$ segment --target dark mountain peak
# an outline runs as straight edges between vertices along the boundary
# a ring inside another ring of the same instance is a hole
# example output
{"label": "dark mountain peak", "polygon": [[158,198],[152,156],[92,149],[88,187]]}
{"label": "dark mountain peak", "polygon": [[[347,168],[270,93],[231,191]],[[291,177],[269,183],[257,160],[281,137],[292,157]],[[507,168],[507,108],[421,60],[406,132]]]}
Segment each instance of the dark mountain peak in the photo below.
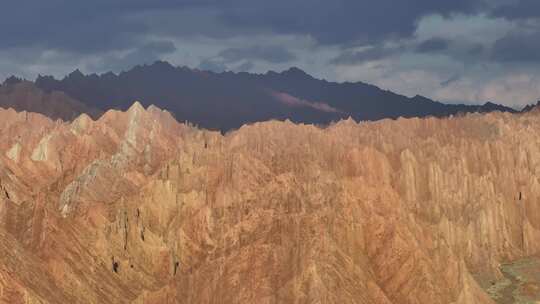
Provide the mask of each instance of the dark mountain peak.
{"label": "dark mountain peak", "polygon": [[154,61],[151,65],[152,66],[162,66],[174,68],[174,66],[170,63],[168,61],[162,60],[158,60]]}
{"label": "dark mountain peak", "polygon": [[92,73],[92,74],[87,75],[88,78],[94,80],[99,80],[100,76],[96,73]]}
{"label": "dark mountain peak", "polygon": [[415,100],[426,100],[429,99],[421,95],[416,95],[410,99]]}
{"label": "dark mountain peak", "polygon": [[76,69],[65,77],[64,79],[77,80],[82,79],[86,76],[78,69]]}
{"label": "dark mountain peak", "polygon": [[480,112],[491,112],[495,111],[506,112],[512,112],[510,113],[518,112],[512,108],[506,106],[491,102],[492,101],[487,101],[481,106],[480,107]]}
{"label": "dark mountain peak", "polygon": [[84,75],[78,68],[76,69],[71,73],[70,72],[70,76],[84,76]]}
{"label": "dark mountain peak", "polygon": [[539,107],[540,109],[540,100],[536,102],[536,104],[532,103],[534,104],[532,104],[527,105],[520,111],[524,113],[527,112],[538,109]]}
{"label": "dark mountain peak", "polygon": [[154,104],[173,113],[178,120],[186,120],[208,129],[227,131],[237,128],[247,123],[275,119],[284,120],[288,118],[296,122],[325,124],[352,116],[355,121],[403,117],[447,116],[461,113],[499,111],[510,112],[514,110],[491,102],[484,105],[445,104],[420,95],[411,98],[361,82],[337,83],[314,78],[298,67],[292,67],[279,73],[270,71],[263,74],[224,72],[216,73],[181,67],[176,67],[165,61],[156,61],[151,64],[140,65],[119,74],[110,73],[84,76],[78,69],[61,80],[43,77],[38,78],[36,85],[46,91],[61,91],[91,107],[105,111],[113,108],[126,109],[130,107],[133,100],[140,100],[143,105]]}
{"label": "dark mountain peak", "polygon": [[37,79],[36,77],[36,82],[47,81],[54,81],[57,80],[53,77],[55,76],[48,75],[44,75],[38,74]]}
{"label": "dark mountain peak", "polygon": [[23,79],[15,76],[11,76],[6,79],[5,80],[2,85],[12,85],[20,83],[24,80]]}
{"label": "dark mountain peak", "polygon": [[[410,99],[413,101],[419,103],[434,103],[436,102],[431,99],[421,95],[416,95]],[[389,92],[388,90],[387,92]]]}
{"label": "dark mountain peak", "polygon": [[488,109],[508,109],[508,108],[502,105],[489,101],[486,101],[482,106],[483,108]]}
{"label": "dark mountain peak", "polygon": [[117,76],[114,72],[111,71],[104,73],[99,76],[106,81],[110,81],[116,78]]}
{"label": "dark mountain peak", "polygon": [[157,70],[175,70],[175,67],[167,61],[157,60],[149,66],[151,68]]}
{"label": "dark mountain peak", "polygon": [[35,81],[35,85],[40,88],[46,92],[50,92],[55,89],[58,83],[58,81],[52,76],[48,76],[38,75],[38,76]]}
{"label": "dark mountain peak", "polygon": [[176,68],[173,65],[166,61],[157,60],[151,64],[138,65],[129,70],[121,72],[118,76],[124,76],[124,77],[132,75],[137,75],[144,74],[158,76],[169,75],[175,72]]}
{"label": "dark mountain peak", "polygon": [[292,67],[280,73],[283,75],[284,75],[292,77],[307,77],[312,78],[311,76],[301,69],[297,67]]}

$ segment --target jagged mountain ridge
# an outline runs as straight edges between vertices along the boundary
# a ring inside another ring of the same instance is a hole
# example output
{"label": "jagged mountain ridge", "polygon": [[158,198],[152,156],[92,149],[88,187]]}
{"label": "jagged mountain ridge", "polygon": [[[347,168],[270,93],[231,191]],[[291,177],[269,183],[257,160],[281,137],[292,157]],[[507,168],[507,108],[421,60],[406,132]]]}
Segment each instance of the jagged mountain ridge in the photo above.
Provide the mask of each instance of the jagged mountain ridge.
{"label": "jagged mountain ridge", "polygon": [[295,67],[280,73],[270,72],[263,74],[237,73],[229,72],[217,73],[195,70],[184,67],[175,67],[166,62],[158,61],[153,64],[137,66],[130,70],[117,75],[112,73],[84,75],[78,69],[59,81],[50,76],[41,76],[36,79],[36,86],[46,91],[61,91],[74,98],[103,111],[110,109],[127,109],[134,100],[139,100],[146,106],[153,104],[172,112],[179,121],[190,121],[204,128],[225,131],[238,128],[247,123],[275,119],[282,120],[289,119],[294,122],[324,124],[350,117],[358,121],[388,118],[433,116],[442,117],[460,113],[500,111],[515,112],[513,108],[487,103],[481,106],[458,104],[445,104],[420,96],[410,98],[363,83],[337,83],[316,79]]}
{"label": "jagged mountain ridge", "polygon": [[11,77],[6,80],[0,87],[0,107],[5,109],[12,108],[19,112],[24,111],[40,113],[55,120],[60,119],[65,121],[72,120],[84,113],[96,119],[103,113],[102,111],[87,105],[69,96],[62,92],[53,90],[46,92],[36,87],[34,83]]}
{"label": "jagged mountain ridge", "polygon": [[49,303],[285,303],[493,303],[470,275],[481,272],[497,278],[499,262],[540,253],[540,230],[539,141],[540,119],[538,111],[522,114],[497,113],[468,115],[449,119],[399,119],[360,124],[348,119],[326,128],[275,121],[251,124],[224,135],[176,122],[170,114],[155,107],[143,108],[138,102],[126,112],[109,111],[95,121],[84,114],[72,122],[53,121],[39,114],[0,110],[0,291],[0,301],[15,303],[25,300]]}

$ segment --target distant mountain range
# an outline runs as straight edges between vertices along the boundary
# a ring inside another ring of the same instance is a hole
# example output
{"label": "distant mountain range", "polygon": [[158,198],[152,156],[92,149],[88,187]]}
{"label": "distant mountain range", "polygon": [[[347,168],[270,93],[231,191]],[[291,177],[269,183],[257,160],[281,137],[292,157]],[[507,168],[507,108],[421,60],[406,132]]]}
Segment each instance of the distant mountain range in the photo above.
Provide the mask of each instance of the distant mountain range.
{"label": "distant mountain range", "polygon": [[[261,74],[224,72],[217,73],[182,67],[176,67],[166,62],[158,61],[150,65],[137,66],[128,71],[117,74],[111,73],[86,75],[77,70],[60,80],[50,76],[39,76],[34,83],[45,95],[60,92],[76,104],[82,103],[85,107],[71,107],[78,111],[91,111],[92,116],[109,109],[117,109],[126,110],[136,99],[146,106],[152,104],[170,111],[181,121],[186,120],[205,128],[226,131],[237,128],[247,123],[272,119],[282,120],[287,119],[296,122],[324,124],[350,117],[358,121],[387,118],[432,116],[441,117],[462,113],[499,111],[510,112],[518,112],[516,110],[505,106],[488,102],[482,105],[446,104],[420,96],[410,98],[361,82],[349,83],[338,83],[317,79],[294,67],[280,73],[272,72]],[[13,86],[21,81],[15,78],[10,78],[2,86]]]}
{"label": "distant mountain range", "polygon": [[46,92],[36,86],[31,82],[22,80],[14,77],[9,77],[0,88],[0,108],[12,108],[19,112],[24,111],[40,113],[53,119],[59,119],[69,121],[77,118],[80,114],[85,113],[95,119],[99,118],[103,112],[96,108],[87,105],[75,99],[60,91],[56,91]]}

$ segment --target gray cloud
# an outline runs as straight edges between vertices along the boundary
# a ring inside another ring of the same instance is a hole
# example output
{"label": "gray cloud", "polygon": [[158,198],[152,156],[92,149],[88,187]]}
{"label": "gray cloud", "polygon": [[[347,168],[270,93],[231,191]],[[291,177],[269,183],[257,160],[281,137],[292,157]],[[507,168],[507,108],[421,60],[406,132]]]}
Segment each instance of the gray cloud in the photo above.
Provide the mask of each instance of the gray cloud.
{"label": "gray cloud", "polygon": [[243,63],[242,64],[234,69],[237,72],[247,72],[253,69],[254,67],[255,66],[253,62],[249,61]]}
{"label": "gray cloud", "polygon": [[217,72],[229,71],[242,72],[252,70],[256,65],[255,63],[279,64],[291,62],[296,59],[296,55],[285,48],[278,46],[247,46],[245,47],[241,47],[227,48],[221,51],[216,55],[208,57],[202,59],[198,66],[199,69]]}
{"label": "gray cloud", "polygon": [[78,3],[74,2],[57,0],[45,1],[24,1],[6,3],[0,13],[0,34],[3,38],[0,42],[0,49],[29,47],[60,50],[84,53],[94,53],[101,50],[122,49],[133,45],[137,42],[136,38],[138,34],[147,30],[141,23],[127,21],[123,14],[115,14],[119,12],[106,5],[104,1],[97,1],[95,8],[83,2]]}
{"label": "gray cloud", "polygon": [[515,63],[524,62],[529,62],[540,63],[540,30],[535,32],[527,33],[517,32],[511,33],[496,41],[493,46],[492,51],[492,59],[499,62],[511,62]]}
{"label": "gray cloud", "polygon": [[442,54],[458,61],[468,62],[474,59],[479,59],[483,58],[484,46],[480,44],[463,41],[452,41],[448,39],[439,37],[434,37],[418,42],[410,40],[402,41],[398,45],[390,46],[375,45],[370,47],[367,47],[357,51],[353,50],[346,50],[336,57],[329,61],[331,64],[340,65],[359,64],[367,62],[386,59],[405,54],[418,54],[423,55]]}
{"label": "gray cloud", "polygon": [[197,68],[204,71],[210,71],[217,72],[217,73],[226,71],[228,68],[224,63],[218,60],[210,59],[204,59],[198,66]]}
{"label": "gray cloud", "polygon": [[501,17],[506,18],[511,20],[522,19],[535,19],[540,17],[540,1],[534,0],[518,0],[510,3],[504,4],[496,7],[492,10],[491,14],[496,17]]}
{"label": "gray cloud", "polygon": [[[410,37],[414,32],[419,18],[432,13],[447,15],[455,12],[470,13],[481,7],[480,0],[464,0],[444,1],[422,0],[401,1],[387,0],[372,1],[364,0],[298,0],[294,1],[238,0],[229,1],[209,0],[181,0],[177,1],[155,0],[97,0],[88,2],[60,0],[23,0],[4,2],[0,15],[0,48],[27,47],[39,47],[85,53],[130,48],[139,44],[141,36],[166,34],[170,33],[196,35],[200,34],[213,37],[230,36],[248,32],[309,35],[322,44],[361,43],[365,44],[395,37]],[[150,17],[160,13],[170,16],[162,20]],[[183,17],[188,17],[190,24],[186,28]]]}
{"label": "gray cloud", "polygon": [[456,74],[446,80],[440,83],[440,84],[442,87],[446,87],[455,82],[460,80],[462,75]]}
{"label": "gray cloud", "polygon": [[449,41],[443,38],[436,37],[424,41],[419,44],[416,48],[416,51],[420,53],[432,53],[436,52],[443,51],[449,48]]}
{"label": "gray cloud", "polygon": [[464,0],[444,1],[422,0],[403,1],[385,0],[374,1],[362,0],[339,0],[331,1],[323,0],[267,1],[259,0],[249,1],[241,1],[244,5],[231,5],[221,16],[226,23],[234,27],[247,28],[253,27],[267,29],[280,33],[306,34],[313,37],[322,44],[330,44],[353,43],[364,45],[391,38],[412,36],[416,28],[418,20],[423,16],[436,13],[447,16],[453,13],[473,13],[485,6],[482,0]]}
{"label": "gray cloud", "polygon": [[103,56],[100,62],[90,67],[91,70],[104,71],[118,71],[127,70],[136,65],[152,63],[162,58],[163,55],[172,53],[177,50],[173,42],[161,40],[163,41],[152,41],[133,49],[122,55],[111,55]]}
{"label": "gray cloud", "polygon": [[[497,75],[501,78],[510,71],[515,75],[536,75],[540,61],[540,8],[540,1],[534,0],[377,0],[274,0],[176,0],[95,0],[90,2],[61,0],[20,0],[4,2],[0,15],[0,74],[6,76],[12,73],[30,78],[39,73],[61,76],[79,66],[85,72],[125,69],[137,64],[163,59],[181,65],[186,64],[207,70],[220,71],[226,70],[263,72],[269,69],[281,70],[290,65],[296,65],[328,80],[368,81],[397,92],[412,92],[455,100],[475,100],[482,84]],[[523,81],[523,87],[532,92],[538,76],[526,81],[516,76],[508,81]],[[378,67],[358,64],[388,58]],[[448,75],[460,75],[462,81],[458,81]],[[468,92],[457,97],[452,94]],[[461,90],[468,83],[470,88]]]}
{"label": "gray cloud", "polygon": [[481,44],[473,44],[467,48],[466,53],[471,56],[478,56],[482,54],[485,50],[485,47]]}
{"label": "gray cloud", "polygon": [[406,49],[402,47],[389,47],[375,46],[359,51],[346,51],[341,54],[337,57],[331,60],[330,63],[339,65],[358,64],[370,61],[378,60],[386,58],[392,56],[401,52]]}
{"label": "gray cloud", "polygon": [[269,46],[265,47],[261,46],[250,46],[252,47],[236,48],[231,48],[221,51],[218,55],[228,62],[235,62],[243,60],[260,60],[265,61],[271,63],[282,63],[289,62],[297,58],[295,55],[285,48],[277,46]]}

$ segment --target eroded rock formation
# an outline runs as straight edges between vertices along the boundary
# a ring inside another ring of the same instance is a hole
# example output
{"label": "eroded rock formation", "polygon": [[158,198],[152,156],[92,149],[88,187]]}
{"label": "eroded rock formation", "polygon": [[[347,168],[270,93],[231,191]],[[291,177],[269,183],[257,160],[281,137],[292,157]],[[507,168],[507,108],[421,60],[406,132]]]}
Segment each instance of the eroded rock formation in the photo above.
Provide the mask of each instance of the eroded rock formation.
{"label": "eroded rock formation", "polygon": [[540,143],[540,113],[535,111],[518,115],[497,113],[440,119],[404,119],[365,123],[343,121],[326,128],[273,121],[246,126],[225,135],[178,123],[165,111],[136,103],[126,112],[109,111],[96,121],[84,115],[70,123],[54,121],[37,114],[0,109],[0,302],[27,303],[493,303],[475,281],[473,273],[498,278],[500,262],[540,253]]}

